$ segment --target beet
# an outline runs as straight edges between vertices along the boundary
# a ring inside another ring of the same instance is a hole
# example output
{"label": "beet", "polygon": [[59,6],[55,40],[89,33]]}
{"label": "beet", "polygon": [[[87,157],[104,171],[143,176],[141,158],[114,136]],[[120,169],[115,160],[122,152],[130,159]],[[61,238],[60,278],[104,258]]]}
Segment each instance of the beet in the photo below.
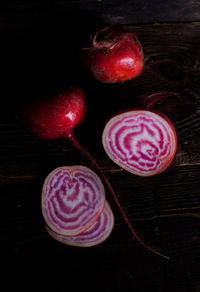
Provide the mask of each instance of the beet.
{"label": "beet", "polygon": [[86,103],[85,98],[83,92],[79,88],[75,87],[71,87],[66,90],[60,94],[51,96],[43,97],[39,99],[35,99],[29,100],[24,104],[23,112],[24,118],[31,129],[33,133],[41,138],[49,139],[53,139],[63,137],[71,137],[72,132],[77,125],[81,122],[84,117],[86,109]]}
{"label": "beet", "polygon": [[142,47],[136,35],[132,32],[128,32],[121,28],[113,27],[109,27],[101,30],[96,33],[88,47],[82,49],[82,56],[84,64],[94,77],[100,81],[106,83],[112,83],[123,82],[134,78],[140,75],[143,69],[144,65],[144,57]]}

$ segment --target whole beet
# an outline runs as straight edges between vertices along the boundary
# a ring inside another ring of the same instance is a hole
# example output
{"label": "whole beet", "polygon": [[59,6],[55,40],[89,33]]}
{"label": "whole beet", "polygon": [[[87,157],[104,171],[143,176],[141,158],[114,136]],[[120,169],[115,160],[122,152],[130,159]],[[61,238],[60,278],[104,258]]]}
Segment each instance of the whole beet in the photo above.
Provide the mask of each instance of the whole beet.
{"label": "whole beet", "polygon": [[82,54],[85,65],[95,78],[102,82],[107,83],[112,83],[123,82],[134,78],[140,75],[143,69],[144,65],[144,57],[142,47],[136,35],[132,32],[128,32],[124,30],[115,27],[113,28],[109,27],[101,30],[96,33],[91,43],[88,48],[82,48]]}

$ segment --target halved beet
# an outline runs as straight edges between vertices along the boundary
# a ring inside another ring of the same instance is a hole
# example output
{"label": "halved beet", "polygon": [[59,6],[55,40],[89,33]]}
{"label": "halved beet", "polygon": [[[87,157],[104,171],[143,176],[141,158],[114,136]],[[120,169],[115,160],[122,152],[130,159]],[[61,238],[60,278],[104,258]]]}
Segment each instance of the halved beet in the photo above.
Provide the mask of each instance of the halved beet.
{"label": "halved beet", "polygon": [[112,231],[114,224],[114,218],[113,213],[107,201],[106,201],[104,210],[92,226],[85,231],[78,235],[74,236],[68,236],[59,234],[50,229],[47,225],[46,227],[47,231],[50,235],[52,237],[56,240],[66,245],[68,245],[80,247],[88,247],[97,245],[101,243],[107,239]]}
{"label": "halved beet", "polygon": [[55,169],[49,174],[45,180],[42,191],[42,213],[47,225],[55,232],[63,235],[72,236],[79,234],[86,230],[93,225],[104,209],[105,201],[105,192],[103,184],[97,174],[88,168],[83,166],[63,166]]}
{"label": "halved beet", "polygon": [[140,176],[151,176],[162,172],[169,166],[176,152],[177,144],[177,139],[175,130],[173,125],[168,118],[154,111],[146,110],[134,110],[126,112],[114,116],[108,121],[104,129],[102,137],[103,146],[108,156],[117,164],[126,170]]}

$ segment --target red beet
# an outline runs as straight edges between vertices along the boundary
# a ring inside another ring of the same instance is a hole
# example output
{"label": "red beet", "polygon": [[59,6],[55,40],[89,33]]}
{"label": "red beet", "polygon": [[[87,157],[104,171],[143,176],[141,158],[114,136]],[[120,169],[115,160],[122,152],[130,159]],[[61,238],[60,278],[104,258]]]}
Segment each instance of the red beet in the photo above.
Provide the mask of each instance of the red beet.
{"label": "red beet", "polygon": [[81,90],[75,87],[72,87],[63,93],[57,96],[51,98],[47,98],[39,100],[33,100],[28,102],[24,107],[24,116],[26,121],[29,125],[33,132],[37,135],[42,138],[52,139],[62,137],[62,136],[68,138],[78,150],[80,150],[91,162],[97,169],[107,185],[121,213],[135,238],[140,242],[140,244],[152,252],[157,254],[163,257],[167,258],[166,256],[154,250],[143,242],[137,235],[133,229],[120,204],[109,182],[101,169],[98,164],[95,160],[79,143],[73,134],[73,130],[82,120],[84,116],[85,112],[85,99],[83,94]]}
{"label": "red beet", "polygon": [[102,139],[104,148],[109,157],[117,164],[126,170],[137,175],[144,176],[150,176],[161,173],[163,171],[169,166],[176,152],[177,144],[177,139],[175,130],[168,118],[163,115],[159,114],[154,111],[144,110],[134,110],[122,113],[115,116],[109,120],[104,129]]}
{"label": "red beet", "polygon": [[83,56],[85,65],[95,78],[102,82],[107,83],[112,83],[123,82],[134,78],[140,75],[143,69],[144,64],[144,60],[143,51],[140,43],[138,39],[134,33],[125,31],[121,29],[117,28],[106,28],[96,33],[93,39],[92,43],[89,48],[83,49]]}
{"label": "red beet", "polygon": [[57,233],[64,235],[73,236],[81,233],[89,228],[97,219],[104,209],[105,201],[105,193],[103,184],[95,172],[91,171],[89,168],[82,166],[64,166],[53,170],[46,178],[43,186],[42,195],[42,210],[43,216],[48,226]]}
{"label": "red beet", "polygon": [[50,235],[52,237],[56,240],[66,245],[68,245],[80,247],[88,247],[95,246],[101,243],[107,239],[111,233],[114,225],[114,217],[111,209],[107,201],[106,200],[104,210],[95,222],[91,227],[80,234],[75,236],[67,236],[60,234],[56,233],[47,226],[46,227],[47,231]]}
{"label": "red beet", "polygon": [[32,131],[38,136],[42,138],[51,139],[62,137],[70,137],[74,128],[81,122],[85,114],[86,108],[86,103],[84,95],[80,89],[76,87],[72,87],[60,94],[52,97],[48,97],[35,100],[28,101],[24,107],[24,117],[28,122],[30,126]]}

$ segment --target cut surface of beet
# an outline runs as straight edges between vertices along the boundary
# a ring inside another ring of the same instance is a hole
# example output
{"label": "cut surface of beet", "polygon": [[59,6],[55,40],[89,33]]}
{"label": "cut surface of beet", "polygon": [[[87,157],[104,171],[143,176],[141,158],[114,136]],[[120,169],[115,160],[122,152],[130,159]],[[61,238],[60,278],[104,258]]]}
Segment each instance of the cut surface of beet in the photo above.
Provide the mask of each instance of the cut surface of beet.
{"label": "cut surface of beet", "polygon": [[71,236],[81,233],[92,225],[97,219],[103,211],[105,203],[105,192],[104,187],[100,179],[95,172],[84,166],[63,166],[55,169],[49,174],[45,180],[42,191],[42,213],[47,225],[55,232],[61,234]]}
{"label": "cut surface of beet", "polygon": [[59,234],[50,229],[47,225],[46,227],[47,231],[50,235],[52,237],[56,240],[66,245],[68,245],[80,247],[88,247],[95,246],[101,243],[107,239],[111,233],[114,225],[114,218],[113,213],[108,202],[106,200],[104,210],[92,226],[85,231],[78,235],[74,236],[68,236]]}
{"label": "cut surface of beet", "polygon": [[103,146],[108,156],[117,164],[124,169],[134,174],[141,176],[151,176],[163,172],[170,164],[176,152],[177,144],[177,139],[175,130],[173,125],[168,118],[163,115],[159,114],[154,111],[144,110],[134,110],[132,111],[125,112],[111,118],[107,123],[104,129],[102,137]]}

